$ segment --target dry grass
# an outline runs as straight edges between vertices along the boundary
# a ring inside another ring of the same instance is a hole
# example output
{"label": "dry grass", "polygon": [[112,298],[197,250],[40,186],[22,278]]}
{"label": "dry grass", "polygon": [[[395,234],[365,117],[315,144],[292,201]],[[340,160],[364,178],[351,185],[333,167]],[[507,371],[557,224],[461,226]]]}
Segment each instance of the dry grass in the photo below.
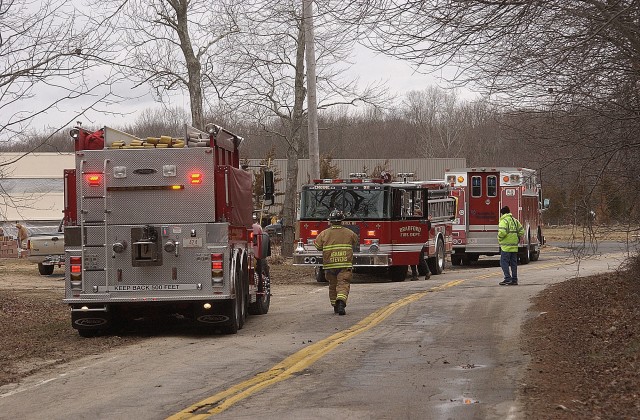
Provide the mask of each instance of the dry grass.
{"label": "dry grass", "polygon": [[565,226],[544,226],[543,233],[547,240],[555,241],[580,241],[593,239],[610,241],[633,242],[638,242],[640,239],[640,227],[632,227],[619,225],[605,226],[582,226],[569,225]]}

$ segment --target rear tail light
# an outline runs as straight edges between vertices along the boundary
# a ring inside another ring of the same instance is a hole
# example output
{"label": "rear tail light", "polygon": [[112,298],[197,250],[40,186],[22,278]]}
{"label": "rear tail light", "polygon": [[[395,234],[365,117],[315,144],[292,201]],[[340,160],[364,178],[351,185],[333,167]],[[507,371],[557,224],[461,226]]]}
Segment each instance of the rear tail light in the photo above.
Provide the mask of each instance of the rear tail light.
{"label": "rear tail light", "polygon": [[70,283],[71,290],[82,290],[82,257],[75,256],[69,258]]}
{"label": "rear tail light", "polygon": [[87,173],[89,174],[85,174],[85,178],[89,186],[100,186],[102,183],[103,178],[102,174],[96,173]]}
{"label": "rear tail light", "polygon": [[223,280],[224,270],[224,266],[223,262],[224,254],[220,253],[211,253],[211,270],[212,284],[220,285]]}

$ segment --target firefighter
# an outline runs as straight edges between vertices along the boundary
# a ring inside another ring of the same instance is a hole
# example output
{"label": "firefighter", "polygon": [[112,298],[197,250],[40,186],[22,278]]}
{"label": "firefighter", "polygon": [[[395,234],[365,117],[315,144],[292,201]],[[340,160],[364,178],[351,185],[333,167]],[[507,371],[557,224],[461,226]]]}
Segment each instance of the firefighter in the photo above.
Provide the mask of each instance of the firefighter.
{"label": "firefighter", "polygon": [[504,280],[498,285],[518,285],[517,271],[518,253],[518,245],[520,240],[524,234],[524,228],[517,219],[513,217],[508,206],[504,206],[500,211],[501,214],[498,227],[498,240],[501,250],[500,264],[504,274]]}
{"label": "firefighter", "polygon": [[346,315],[345,309],[349,293],[352,274],[353,247],[359,244],[358,236],[351,230],[342,226],[342,222],[344,219],[344,213],[339,210],[333,210],[329,216],[330,227],[321,232],[317,237],[314,243],[315,247],[323,253],[323,267],[326,279],[329,281],[329,296],[331,305],[334,307],[334,313],[341,315]]}

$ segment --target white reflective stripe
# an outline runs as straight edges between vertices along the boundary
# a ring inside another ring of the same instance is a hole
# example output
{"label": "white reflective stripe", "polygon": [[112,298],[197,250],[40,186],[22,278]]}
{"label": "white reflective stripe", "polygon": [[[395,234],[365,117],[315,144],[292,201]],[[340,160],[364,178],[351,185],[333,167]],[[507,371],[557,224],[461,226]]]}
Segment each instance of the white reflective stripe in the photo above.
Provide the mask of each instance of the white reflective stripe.
{"label": "white reflective stripe", "polygon": [[[379,252],[420,252],[425,244],[422,243],[418,244],[400,244],[388,245],[390,244],[379,245]],[[367,248],[363,245],[361,249],[364,250]]]}

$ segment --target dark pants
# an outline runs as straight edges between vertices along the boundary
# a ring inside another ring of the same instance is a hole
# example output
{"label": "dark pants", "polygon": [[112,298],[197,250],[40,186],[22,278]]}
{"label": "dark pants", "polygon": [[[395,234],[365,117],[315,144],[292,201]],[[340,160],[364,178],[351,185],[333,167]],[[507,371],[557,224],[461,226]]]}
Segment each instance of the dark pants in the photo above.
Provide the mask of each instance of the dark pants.
{"label": "dark pants", "polygon": [[517,272],[518,252],[506,252],[501,250],[500,265],[503,271],[504,275],[504,281],[514,282],[518,282]]}

